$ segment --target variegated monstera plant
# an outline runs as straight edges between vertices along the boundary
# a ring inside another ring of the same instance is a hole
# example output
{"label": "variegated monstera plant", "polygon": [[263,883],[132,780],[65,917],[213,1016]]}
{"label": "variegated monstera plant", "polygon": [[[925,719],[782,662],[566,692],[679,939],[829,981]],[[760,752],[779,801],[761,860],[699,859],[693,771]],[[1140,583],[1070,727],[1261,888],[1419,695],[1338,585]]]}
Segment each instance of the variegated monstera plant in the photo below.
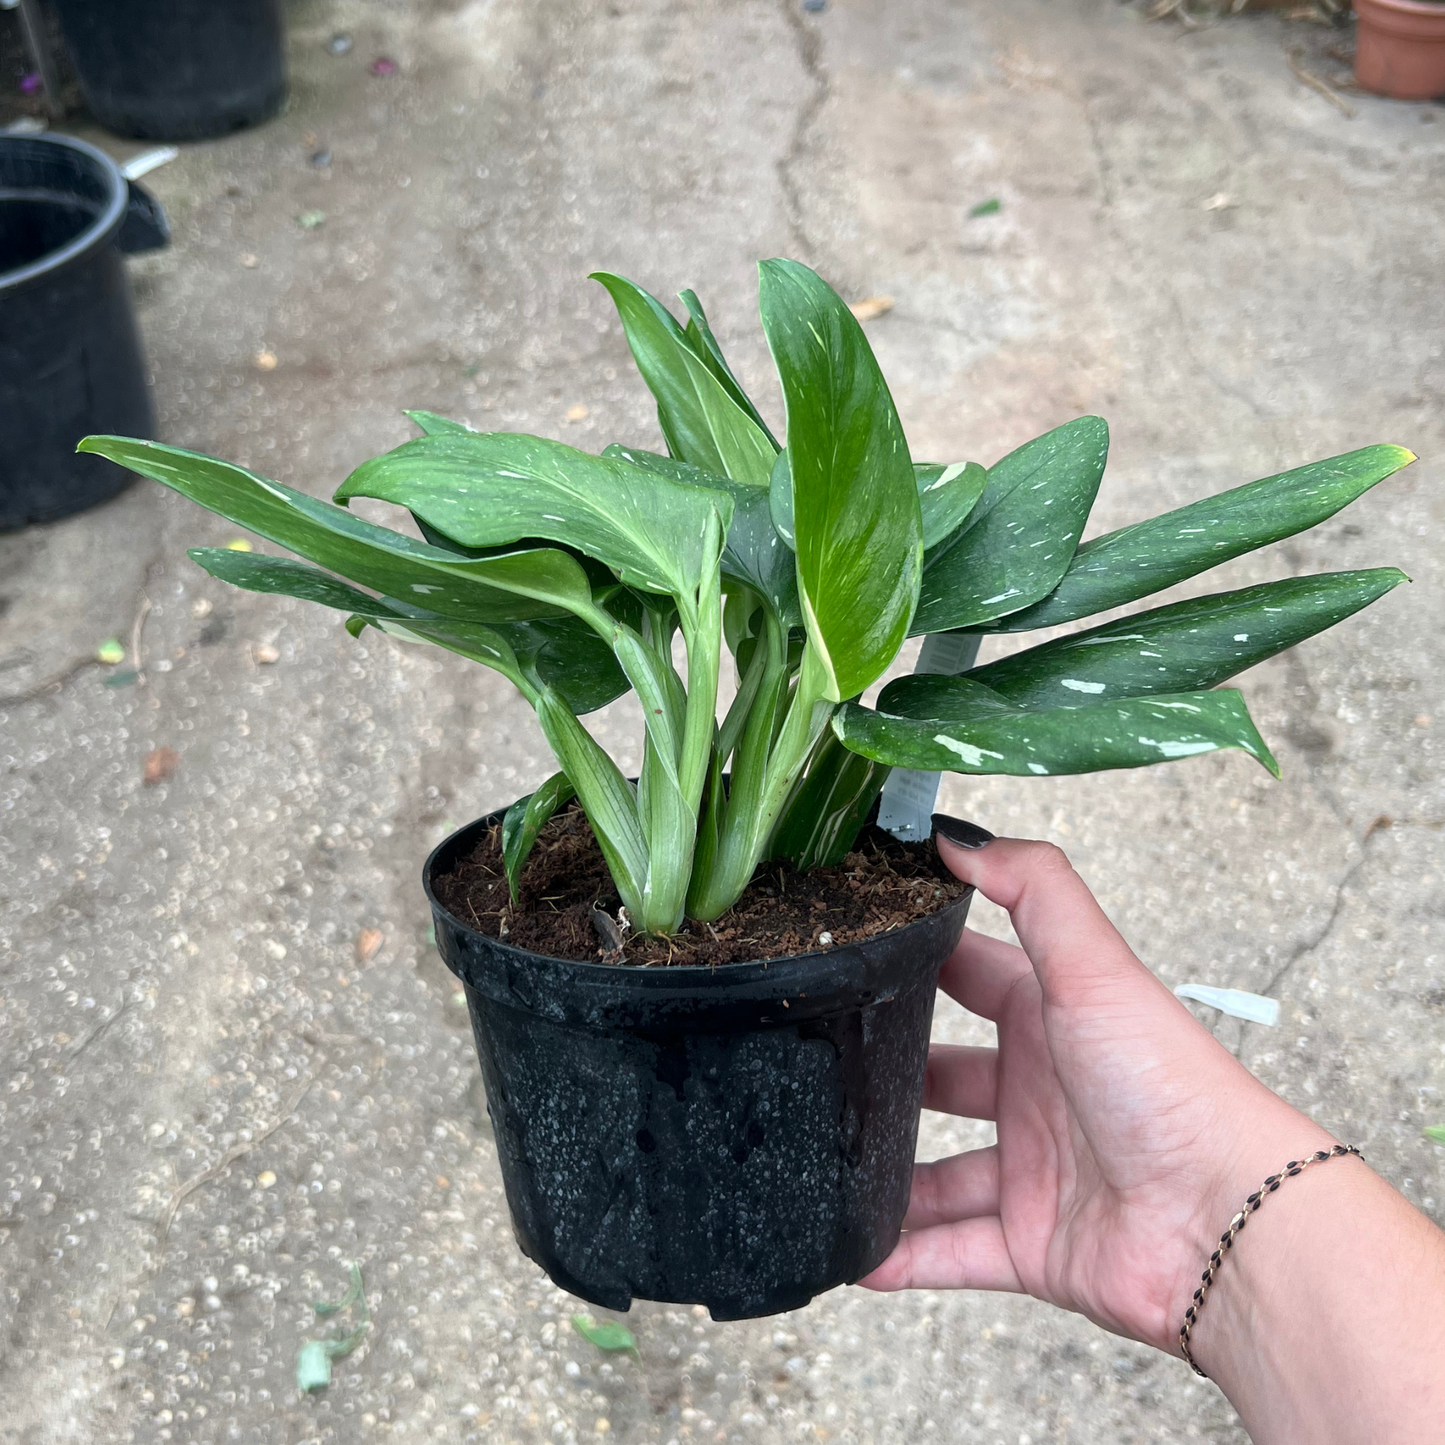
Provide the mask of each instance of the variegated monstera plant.
{"label": "variegated monstera plant", "polygon": [[[872,709],[859,701],[912,636],[943,632],[998,633],[1050,628],[1133,602],[1234,557],[1318,524],[1414,458],[1396,446],[1373,446],[1249,484],[1079,544],[1104,468],[1109,433],[1098,417],[1077,418],[985,466],[915,462],[872,349],[846,304],[808,267],[775,259],[761,264],[761,318],[781,382],[786,424],[781,445],[726,363],[695,294],[683,292],[687,324],[630,281],[602,273],[656,407],[667,454],[615,444],[596,457],[552,439],[472,429],[425,412],[411,414],[424,435],[358,467],[335,498],[375,497],[408,510],[422,535],[406,535],[225,462],[145,441],[97,437],[82,443],[307,559],[198,548],[190,555],[211,574],[245,588],[313,600],[349,614],[347,626],[429,641],[502,672],[533,706],[562,771],[507,814],[503,852],[513,884],[540,826],[575,794],[589,819],[635,927],[661,935],[726,911],[764,860],[786,856],[803,868],[843,857],[892,767],[1043,776],[1145,765],[1235,747],[1278,771],[1238,692],[1216,684],[1348,616],[1404,580],[1393,568],[1303,576],[1172,604],[1057,638],[957,676],[912,675],[890,683]],[[578,720],[632,688],[647,727],[641,776],[632,784]],[[716,708],[723,646],[734,658],[738,691],[721,720]],[[686,668],[675,666],[674,638],[681,633]]]}

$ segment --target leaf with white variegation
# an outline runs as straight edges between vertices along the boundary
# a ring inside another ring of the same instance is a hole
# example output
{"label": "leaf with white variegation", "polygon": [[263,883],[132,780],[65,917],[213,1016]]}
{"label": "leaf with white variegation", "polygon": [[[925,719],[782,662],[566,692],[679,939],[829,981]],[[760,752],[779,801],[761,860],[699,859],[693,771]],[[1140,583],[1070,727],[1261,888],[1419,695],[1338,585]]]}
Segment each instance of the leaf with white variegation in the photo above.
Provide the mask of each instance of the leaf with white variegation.
{"label": "leaf with white variegation", "polygon": [[633,917],[641,917],[649,864],[647,845],[639,817],[635,789],[553,689],[544,688],[535,704],[538,720],[554,754],[572,782],[623,901]]}
{"label": "leaf with white variegation", "polygon": [[[1289,579],[1189,600],[1116,620],[1100,627],[1056,639],[973,670],[967,675],[1025,708],[1075,704],[1090,697],[1124,698],[1208,688],[1340,622],[1408,579],[1396,568],[1383,568]],[[886,709],[910,689],[926,688],[935,680],[911,677],[891,684],[879,704]],[[917,712],[912,702],[904,711]]]}
{"label": "leaf with white variegation", "polygon": [[[166,485],[224,517],[336,573],[382,593],[411,601],[442,615],[483,622],[554,616],[591,598],[586,576],[572,558],[555,550],[513,555],[513,559],[470,560],[365,521],[349,511],[222,461],[152,442],[100,436],[86,438],[78,449],[99,454]],[[523,594],[503,590],[521,584]]]}
{"label": "leaf with white variegation", "polygon": [[608,290],[617,308],[639,371],[657,400],[659,421],[670,450],[682,461],[745,483],[766,485],[777,447],[693,348],[681,326],[664,306],[634,283],[608,272],[591,274]]}
{"label": "leaf with white variegation", "polygon": [[935,678],[926,700],[931,716],[915,717],[877,711],[850,702],[832,719],[835,732],[849,749],[880,763],[922,771],[951,771],[970,774],[1055,775],[1144,766],[1227,748],[1243,749],[1278,776],[1278,765],[1251,720],[1239,691],[1217,690],[1032,710],[1019,708],[981,684],[965,678]]}
{"label": "leaf with white variegation", "polygon": [[994,623],[987,631],[1021,631],[1061,624],[1138,600],[1237,556],[1294,535],[1323,522],[1366,491],[1415,460],[1414,454],[1398,446],[1378,444],[1241,486],[1094,539],[1080,546],[1057,588],[1038,603]]}
{"label": "leaf with white variegation", "polygon": [[763,418],[732,372],[715,337],[699,299],[693,290],[685,289],[678,294],[689,313],[689,319],[684,329],[684,335],[694,350],[732,398],[749,416],[776,450],[777,444]]}
{"label": "leaf with white variegation", "polygon": [[954,540],[926,560],[918,607],[910,630],[912,635],[977,626],[1030,605],[1053,590],[1070,565],[1102,478],[1108,450],[1108,428],[1101,418],[1085,415],[1028,443],[989,468],[985,489]]}
{"label": "leaf with white variegation", "polygon": [[527,859],[542,828],[558,810],[576,796],[576,791],[564,772],[559,772],[551,776],[532,794],[515,802],[506,812],[502,826],[502,857],[513,907],[517,904],[520,878]]}
{"label": "leaf with white variegation", "polygon": [[484,624],[435,615],[392,598],[374,598],[300,561],[226,549],[191,549],[189,556],[216,578],[254,592],[293,597],[338,609],[393,635],[430,642],[499,670],[520,687],[554,685],[574,712],[583,715],[609,703],[628,690],[628,682],[606,641],[584,623],[570,616]]}
{"label": "leaf with white variegation", "polygon": [[988,478],[988,471],[979,464],[970,462],[947,464],[915,464],[914,469],[922,515],[923,543],[926,553],[925,566],[941,553],[939,549],[957,534],[982,497]]}
{"label": "leaf with white variegation", "polygon": [[861,327],[838,295],[811,270],[794,262],[773,259],[760,264],[762,320],[781,380],[787,411],[787,448],[800,603],[809,640],[821,667],[826,697],[834,702],[860,693],[887,669],[905,636],[917,601],[922,559],[922,521],[912,465],[894,403]]}
{"label": "leaf with white variegation", "polygon": [[677,460],[614,443],[605,448],[602,456],[619,458],[683,484],[727,491],[733,497],[734,509],[720,565],[724,577],[745,583],[768,601],[785,626],[800,625],[795,559],[791,549],[779,536],[773,524],[766,491],[708,473]]}
{"label": "leaf with white variegation", "polygon": [[336,494],[340,501],[363,495],[402,505],[465,547],[493,547],[535,536],[574,546],[612,567],[628,585],[681,597],[694,596],[716,560],[704,543],[710,511],[718,513],[724,535],[732,513],[732,498],[723,492],[681,485],[612,457],[597,457],[555,441],[518,434],[441,432],[419,438],[360,465]]}

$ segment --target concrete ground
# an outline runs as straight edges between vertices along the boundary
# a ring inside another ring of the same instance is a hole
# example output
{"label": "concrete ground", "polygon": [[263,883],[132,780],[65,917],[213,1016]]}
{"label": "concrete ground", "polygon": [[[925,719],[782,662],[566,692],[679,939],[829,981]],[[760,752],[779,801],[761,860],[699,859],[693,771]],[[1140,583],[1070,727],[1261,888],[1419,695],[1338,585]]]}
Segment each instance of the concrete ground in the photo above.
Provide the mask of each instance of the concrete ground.
{"label": "concrete ground", "polygon": [[[1189,33],[1108,0],[837,0],[816,16],[772,0],[308,0],[292,9],[293,104],[274,124],[185,153],[148,181],[173,217],[173,249],[132,266],[166,440],[236,459],[321,495],[362,459],[407,437],[406,405],[600,446],[654,436],[647,403],[592,267],[619,269],[662,293],[697,284],[747,376],[764,377],[751,263],[780,252],[814,263],[848,295],[897,298],[870,328],[917,455],[985,460],[1078,413],[1098,410],[1115,428],[1099,530],[1280,469],[1378,440],[1408,444],[1424,459],[1316,533],[1230,566],[1218,586],[1341,567],[1399,564],[1415,578],[1368,613],[1245,678],[1252,706],[1286,767],[1282,785],[1234,753],[1121,776],[950,784],[949,805],[999,830],[1059,840],[1160,975],[1273,992],[1284,1005],[1280,1028],[1218,1026],[1251,1066],[1440,1218],[1445,1160],[1420,1129],[1445,1115],[1443,567],[1445,110],[1353,97],[1351,118],[1290,72],[1338,73],[1341,33],[1265,17]],[[429,944],[418,866],[445,831],[526,791],[551,769],[530,712],[490,673],[369,635],[356,643],[322,610],[223,589],[183,555],[237,532],[149,483],[84,517],[0,539],[0,992],[3,1002],[0,1441],[593,1441],[1118,1442],[1245,1438],[1222,1396],[1179,1363],[1024,1299],[841,1290],[788,1317],[721,1326],[687,1308],[635,1306],[641,1360],[602,1357],[566,1324],[573,1307],[513,1246],[463,1008]],[[361,1260],[377,1330],[321,1397],[297,1398],[292,1369],[316,1299],[340,1294],[348,1258]],[[95,645],[137,635],[144,681],[110,688]],[[984,1141],[985,1127],[926,1118],[924,1155]],[[636,715],[618,704],[599,723],[623,765],[635,759]],[[949,1007],[939,1036],[981,1040],[987,1031]],[[172,774],[147,786],[147,755],[173,748]]]}

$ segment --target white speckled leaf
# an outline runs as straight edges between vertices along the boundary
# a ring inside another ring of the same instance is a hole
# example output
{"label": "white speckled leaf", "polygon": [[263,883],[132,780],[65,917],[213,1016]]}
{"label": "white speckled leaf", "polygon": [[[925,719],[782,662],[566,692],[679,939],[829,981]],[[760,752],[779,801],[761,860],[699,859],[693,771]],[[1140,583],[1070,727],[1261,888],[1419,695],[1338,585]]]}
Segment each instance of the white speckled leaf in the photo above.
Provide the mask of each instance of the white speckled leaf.
{"label": "white speckled leaf", "polygon": [[344,509],[222,461],[155,443],[115,437],[89,437],[80,449],[103,455],[140,474],[155,479],[239,525],[361,585],[449,617],[488,622],[561,615],[567,605],[592,596],[584,573],[574,559],[550,549],[477,562],[368,522]]}
{"label": "white speckled leaf", "polygon": [[338,501],[365,495],[402,505],[465,547],[501,546],[527,538],[544,538],[573,546],[613,568],[628,585],[681,597],[694,594],[715,560],[706,542],[709,512],[717,512],[724,536],[732,514],[732,498],[723,492],[682,485],[613,457],[595,457],[559,442],[515,433],[475,434],[445,430],[413,440],[360,466],[337,492]]}
{"label": "white speckled leaf", "polygon": [[[974,670],[968,675],[1019,705],[1028,708],[1075,704],[1089,696],[1124,698],[1208,688],[1333,625],[1371,603],[1408,578],[1394,567],[1289,579],[1190,600],[1120,619],[1099,627],[1051,641]],[[902,679],[898,687],[928,679]]]}
{"label": "white speckled leaf", "polygon": [[915,463],[914,470],[922,515],[923,543],[926,552],[933,555],[925,558],[925,568],[951,538],[961,537],[964,523],[981,499],[988,480],[988,471],[977,462],[947,464]]}
{"label": "white speckled leaf", "polygon": [[1226,748],[1242,748],[1278,776],[1278,767],[1249,716],[1241,694],[1231,689],[1028,711],[1016,707],[986,687],[965,678],[930,678],[929,716],[901,716],[848,703],[834,718],[834,730],[849,749],[877,762],[924,771],[941,770],[975,774],[1060,775],[1148,765]]}
{"label": "white speckled leaf", "polygon": [[835,702],[862,692],[888,667],[904,639],[917,601],[922,558],[922,521],[912,463],[892,398],[860,325],[837,294],[810,269],[792,261],[771,260],[760,264],[760,302],[764,327],[780,378],[787,409],[787,442],[799,600],[809,641],[826,680],[826,696]]}
{"label": "white speckled leaf", "polygon": [[670,451],[682,461],[754,486],[766,486],[777,447],[749,412],[735,399],[710,363],[722,357],[703,359],[670,312],[646,291],[622,277],[598,271],[591,276],[608,290],[617,309],[639,370],[657,401],[659,422]]}
{"label": "white speckled leaf", "polygon": [[675,459],[614,443],[604,449],[603,457],[615,457],[683,484],[725,490],[734,498],[734,509],[720,564],[724,577],[744,583],[766,599],[786,626],[800,625],[794,554],[772,524],[768,491],[712,475]]}
{"label": "white speckled leaf", "polygon": [[1378,444],[1241,486],[1095,539],[1081,546],[1056,589],[1037,604],[1012,614],[989,630],[1020,631],[1057,625],[1135,601],[1242,554],[1280,540],[1319,524],[1388,476],[1415,460],[1413,453],[1396,446]]}
{"label": "white speckled leaf", "polygon": [[1108,425],[1100,418],[1086,415],[1031,441],[990,467],[982,495],[967,517],[955,540],[927,559],[911,635],[977,626],[1027,607],[1052,591],[1069,568],[1102,477],[1108,450]]}

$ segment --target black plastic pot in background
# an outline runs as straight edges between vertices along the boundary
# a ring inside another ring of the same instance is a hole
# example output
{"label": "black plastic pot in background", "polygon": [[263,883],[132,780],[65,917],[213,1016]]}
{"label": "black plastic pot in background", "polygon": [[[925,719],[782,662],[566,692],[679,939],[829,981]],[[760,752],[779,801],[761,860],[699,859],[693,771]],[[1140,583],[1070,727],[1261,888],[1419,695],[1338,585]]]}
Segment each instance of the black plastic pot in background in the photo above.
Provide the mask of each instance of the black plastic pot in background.
{"label": "black plastic pot in background", "polygon": [[123,255],[163,247],[169,238],[164,215],[152,197],[123,177],[111,158],[83,141],[47,136],[0,136],[0,531],[62,517],[111,497],[133,479],[129,472],[102,458],[74,453],[77,442],[91,431],[148,437],[154,433],[154,418]]}
{"label": "black plastic pot in background", "polygon": [[453,834],[428,858],[423,874],[442,958],[465,986],[509,1205],[520,1246],[558,1285],[598,1305],[625,1311],[635,1298],[705,1305],[718,1320],[762,1316],[800,1307],[824,1290],[860,1279],[885,1259],[897,1241],[908,1199],[937,974],[961,934],[972,892],[913,925],[829,952],[727,967],[646,968],[560,961],[510,947],[473,930],[439,905],[431,884],[471,850],[500,813]]}
{"label": "black plastic pot in background", "polygon": [[104,127],[124,135],[156,140],[183,141],[210,138],[260,123],[282,108],[287,91],[283,44],[284,34],[279,0],[51,0],[58,14],[67,49],[90,112]]}

